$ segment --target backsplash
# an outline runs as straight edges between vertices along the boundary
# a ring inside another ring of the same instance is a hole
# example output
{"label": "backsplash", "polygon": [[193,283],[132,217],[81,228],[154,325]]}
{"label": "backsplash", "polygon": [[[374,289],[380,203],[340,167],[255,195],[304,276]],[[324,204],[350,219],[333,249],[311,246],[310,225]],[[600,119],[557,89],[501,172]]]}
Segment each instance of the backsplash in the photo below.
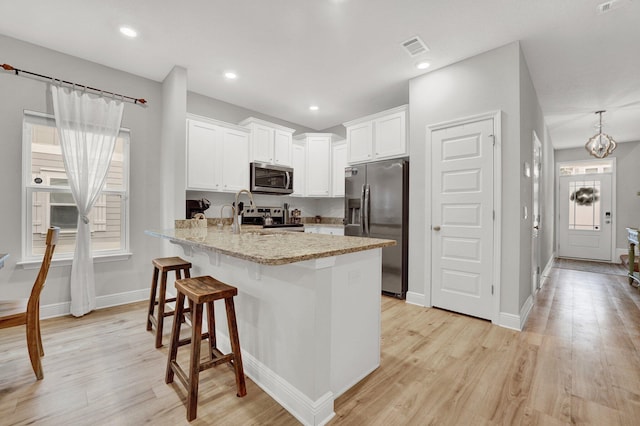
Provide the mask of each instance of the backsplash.
{"label": "backsplash", "polygon": [[[338,198],[316,199],[285,196],[279,196],[259,194],[253,194],[254,203],[258,206],[273,207],[282,207],[284,203],[289,203],[289,210],[300,209],[302,217],[314,217],[318,215],[324,218],[331,218],[342,219],[344,216],[344,198]],[[235,200],[235,194],[229,193],[208,192],[194,191],[186,191],[186,199],[199,200],[197,199],[206,198],[211,202],[211,206],[205,212],[206,218],[220,218],[220,211],[222,206],[226,204],[232,204]],[[231,218],[231,208],[224,208],[224,217]],[[246,194],[241,194],[240,199],[245,205],[249,202]]]}

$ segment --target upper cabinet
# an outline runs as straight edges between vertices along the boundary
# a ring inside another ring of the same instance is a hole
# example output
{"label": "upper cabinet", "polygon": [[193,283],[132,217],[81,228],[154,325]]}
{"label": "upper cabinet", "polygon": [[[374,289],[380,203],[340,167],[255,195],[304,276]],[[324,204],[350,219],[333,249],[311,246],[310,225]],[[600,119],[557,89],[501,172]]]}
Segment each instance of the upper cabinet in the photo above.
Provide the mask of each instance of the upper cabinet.
{"label": "upper cabinet", "polygon": [[259,119],[250,117],[238,123],[251,131],[249,157],[251,161],[260,162],[277,165],[286,166],[292,166],[292,136],[295,130]]}
{"label": "upper cabinet", "polygon": [[332,146],[332,157],[331,161],[332,179],[332,197],[343,197],[345,194],[345,169],[347,166],[347,144],[346,140],[334,142]]}
{"label": "upper cabinet", "polygon": [[249,183],[249,131],[245,128],[215,120],[197,117],[187,119],[187,150],[186,155],[187,189],[194,190],[235,192],[240,189],[247,188]]}
{"label": "upper cabinet", "polygon": [[347,160],[349,164],[408,156],[407,131],[407,116],[408,106],[404,105],[399,107],[361,118],[345,123],[347,138]]}
{"label": "upper cabinet", "polygon": [[[294,195],[312,197],[332,197],[332,192],[332,146],[339,139],[338,135],[325,133],[305,133],[295,137],[294,148]],[[305,162],[300,161],[302,156]]]}

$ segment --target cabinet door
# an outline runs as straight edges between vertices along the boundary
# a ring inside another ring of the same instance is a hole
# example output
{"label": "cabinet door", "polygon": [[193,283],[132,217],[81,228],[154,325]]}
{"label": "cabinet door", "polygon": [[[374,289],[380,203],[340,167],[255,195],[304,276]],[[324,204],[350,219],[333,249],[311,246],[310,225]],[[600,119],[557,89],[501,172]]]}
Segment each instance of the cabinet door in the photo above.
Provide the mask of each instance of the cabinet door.
{"label": "cabinet door", "polygon": [[306,152],[304,143],[294,142],[292,148],[292,166],[294,170],[293,175],[293,191],[292,195],[301,197],[305,195],[306,156]]}
{"label": "cabinet door", "polygon": [[221,167],[222,171],[222,190],[235,192],[241,189],[249,189],[249,136],[247,133],[230,129],[224,129],[223,138],[222,153],[221,157],[222,161]]}
{"label": "cabinet door", "polygon": [[307,137],[306,156],[306,171],[307,183],[306,181],[307,196],[313,196],[328,197],[330,194],[331,161],[330,163],[331,153],[330,137]]}
{"label": "cabinet door", "polygon": [[373,150],[373,123],[370,121],[348,127],[347,130],[348,162],[351,163],[363,162],[372,160]]}
{"label": "cabinet door", "polygon": [[221,129],[217,126],[192,120],[188,120],[187,141],[187,151],[186,155],[187,161],[187,188],[191,189],[214,190],[220,190],[219,173],[216,163],[217,157],[220,153],[218,151],[218,141],[220,137]]}
{"label": "cabinet door", "polygon": [[292,154],[292,134],[288,132],[277,129],[275,129],[274,134],[274,164],[285,166],[291,166],[292,164],[291,158]]}
{"label": "cabinet door", "polygon": [[332,147],[332,197],[343,197],[345,193],[345,169],[347,166],[347,146],[346,142],[342,142],[334,143]]}
{"label": "cabinet door", "polygon": [[271,163],[273,162],[273,157],[274,133],[272,128],[255,123],[251,127],[252,132],[251,137],[251,151],[252,161]]}
{"label": "cabinet door", "polygon": [[407,154],[406,133],[406,113],[402,111],[387,116],[376,119],[374,123],[374,135],[375,159],[381,159],[402,156]]}

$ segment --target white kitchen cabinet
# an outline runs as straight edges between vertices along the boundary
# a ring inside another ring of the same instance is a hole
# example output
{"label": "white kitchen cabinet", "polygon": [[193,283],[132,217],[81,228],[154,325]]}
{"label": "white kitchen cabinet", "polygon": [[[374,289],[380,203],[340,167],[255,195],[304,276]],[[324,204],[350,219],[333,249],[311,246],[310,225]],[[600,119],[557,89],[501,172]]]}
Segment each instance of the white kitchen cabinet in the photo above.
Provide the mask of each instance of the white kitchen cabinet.
{"label": "white kitchen cabinet", "polygon": [[194,119],[189,118],[187,122],[187,152],[186,156],[187,190],[224,191],[235,192],[240,189],[249,187],[249,131],[241,127],[211,119],[202,118]]}
{"label": "white kitchen cabinet", "polygon": [[277,165],[286,166],[292,166],[292,136],[295,130],[282,126],[252,117],[248,117],[239,124],[250,130],[250,161],[260,162]]}
{"label": "white kitchen cabinet", "polygon": [[399,107],[344,123],[347,135],[347,160],[349,164],[359,163],[408,156],[407,131],[407,104]]}
{"label": "white kitchen cabinet", "polygon": [[332,171],[332,197],[343,197],[345,194],[345,169],[347,166],[347,145],[346,141],[342,141],[338,142],[334,142],[331,149],[332,151],[331,167]]}
{"label": "white kitchen cabinet", "polygon": [[304,233],[314,233],[330,235],[337,235],[344,236],[344,226],[335,226],[312,224],[304,224]]}
{"label": "white kitchen cabinet", "polygon": [[[304,196],[311,197],[330,197],[332,190],[332,144],[339,139],[338,135],[327,133],[305,133],[295,137],[294,145],[298,145],[304,147],[304,154],[305,158],[304,167]],[[296,179],[296,172],[294,166],[294,187]]]}
{"label": "white kitchen cabinet", "polygon": [[292,166],[294,170],[293,175],[293,191],[292,196],[303,197],[306,191],[305,187],[306,161],[306,151],[304,142],[294,140],[292,148]]}

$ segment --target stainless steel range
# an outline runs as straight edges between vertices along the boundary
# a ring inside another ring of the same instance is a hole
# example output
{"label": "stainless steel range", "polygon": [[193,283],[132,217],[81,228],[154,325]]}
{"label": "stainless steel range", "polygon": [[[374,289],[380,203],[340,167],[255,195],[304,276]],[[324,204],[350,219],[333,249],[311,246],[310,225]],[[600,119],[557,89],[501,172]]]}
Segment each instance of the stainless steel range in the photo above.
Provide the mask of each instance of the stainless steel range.
{"label": "stainless steel range", "polygon": [[288,224],[285,220],[285,209],[281,207],[270,207],[256,206],[254,209],[247,206],[242,209],[242,224],[261,225],[265,228],[286,228],[289,230],[296,230],[303,231],[304,229],[303,224]]}

